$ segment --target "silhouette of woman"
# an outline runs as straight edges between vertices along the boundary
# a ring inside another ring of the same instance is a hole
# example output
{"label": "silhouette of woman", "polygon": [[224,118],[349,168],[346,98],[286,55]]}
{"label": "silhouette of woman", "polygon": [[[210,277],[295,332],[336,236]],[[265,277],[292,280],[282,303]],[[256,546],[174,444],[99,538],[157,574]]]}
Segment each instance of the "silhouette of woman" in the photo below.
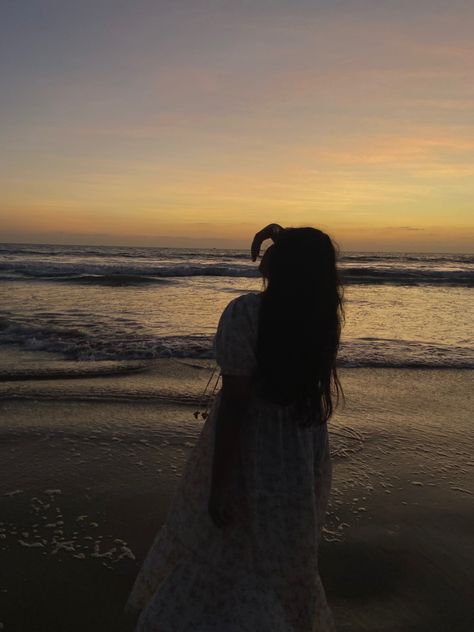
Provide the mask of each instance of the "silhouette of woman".
{"label": "silhouette of woman", "polygon": [[318,571],[318,547],[331,484],[331,466],[326,425],[341,391],[335,365],[342,319],[342,292],[337,273],[335,248],[326,233],[314,228],[284,228],[272,223],[256,234],[250,250],[254,262],[265,239],[273,240],[259,264],[265,290],[244,294],[230,301],[220,318],[214,342],[217,362],[221,370],[222,387],[216,397],[186,467],[167,518],[150,549],[128,598],[127,609],[140,612],[135,632],[325,632],[335,629]]}

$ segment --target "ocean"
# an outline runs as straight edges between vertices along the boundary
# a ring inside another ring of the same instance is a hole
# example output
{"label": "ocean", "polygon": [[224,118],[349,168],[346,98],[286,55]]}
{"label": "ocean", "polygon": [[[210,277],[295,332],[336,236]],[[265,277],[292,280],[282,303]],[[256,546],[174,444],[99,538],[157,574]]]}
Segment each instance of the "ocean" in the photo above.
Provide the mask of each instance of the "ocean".
{"label": "ocean", "polygon": [[[240,294],[263,290],[262,279],[247,250],[1,244],[0,249],[0,276],[2,300],[0,306],[0,346],[31,352],[46,352],[68,361],[71,370],[100,361],[121,362],[167,358],[212,358],[214,335],[220,314],[229,301]],[[474,343],[472,333],[474,256],[467,254],[444,254],[349,252],[340,255],[340,271],[345,287],[345,318],[339,362],[344,367],[375,367],[474,368]]]}

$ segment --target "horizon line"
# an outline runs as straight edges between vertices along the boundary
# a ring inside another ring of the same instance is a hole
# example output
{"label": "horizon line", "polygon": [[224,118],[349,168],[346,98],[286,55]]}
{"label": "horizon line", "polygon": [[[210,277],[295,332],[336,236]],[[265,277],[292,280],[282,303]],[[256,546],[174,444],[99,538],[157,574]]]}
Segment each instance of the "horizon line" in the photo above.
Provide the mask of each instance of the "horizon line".
{"label": "horizon line", "polygon": [[[233,250],[244,251],[248,248],[213,247],[193,246],[192,247],[180,246],[139,245],[119,244],[83,244],[39,242],[15,242],[17,241],[8,242],[0,241],[0,245],[35,246],[46,246],[98,248],[134,248],[157,249],[186,250],[194,249],[199,250]],[[461,251],[454,252],[452,251],[431,251],[409,250],[342,250],[341,248],[340,253],[371,253],[375,254],[379,253],[394,254],[412,254],[439,255],[443,254],[450,255],[474,255],[474,251],[469,252]],[[250,247],[248,249],[250,253]]]}

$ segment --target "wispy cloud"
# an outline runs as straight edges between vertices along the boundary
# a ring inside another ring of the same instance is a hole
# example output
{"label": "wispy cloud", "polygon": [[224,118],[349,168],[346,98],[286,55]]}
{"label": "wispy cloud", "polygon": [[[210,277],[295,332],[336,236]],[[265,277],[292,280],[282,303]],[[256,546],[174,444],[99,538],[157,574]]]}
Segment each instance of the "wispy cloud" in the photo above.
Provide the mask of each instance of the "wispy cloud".
{"label": "wispy cloud", "polygon": [[415,231],[422,231],[426,229],[418,227],[410,226],[393,226],[391,227],[387,227],[387,230],[396,230]]}

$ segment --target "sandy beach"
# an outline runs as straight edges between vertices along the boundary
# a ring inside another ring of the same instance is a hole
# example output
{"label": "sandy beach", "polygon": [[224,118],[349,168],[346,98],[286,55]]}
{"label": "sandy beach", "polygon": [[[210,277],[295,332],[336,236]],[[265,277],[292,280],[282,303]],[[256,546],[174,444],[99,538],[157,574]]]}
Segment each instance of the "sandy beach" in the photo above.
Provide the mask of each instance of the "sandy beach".
{"label": "sandy beach", "polygon": [[[1,383],[0,462],[0,621],[7,632],[132,630],[133,624],[121,611],[132,582],[153,538],[164,519],[186,457],[196,441],[202,423],[191,414],[209,375],[209,361],[161,360],[145,371],[100,378],[53,379],[5,381]],[[334,471],[333,491],[320,558],[321,572],[339,631],[470,631],[473,613],[471,595],[474,561],[471,445],[474,434],[470,416],[472,371],[440,370],[348,369],[342,370],[347,402],[330,424]],[[103,379],[107,381],[108,398],[98,397]],[[182,401],[170,403],[171,393],[182,393]],[[53,361],[48,370],[59,372]]]}

